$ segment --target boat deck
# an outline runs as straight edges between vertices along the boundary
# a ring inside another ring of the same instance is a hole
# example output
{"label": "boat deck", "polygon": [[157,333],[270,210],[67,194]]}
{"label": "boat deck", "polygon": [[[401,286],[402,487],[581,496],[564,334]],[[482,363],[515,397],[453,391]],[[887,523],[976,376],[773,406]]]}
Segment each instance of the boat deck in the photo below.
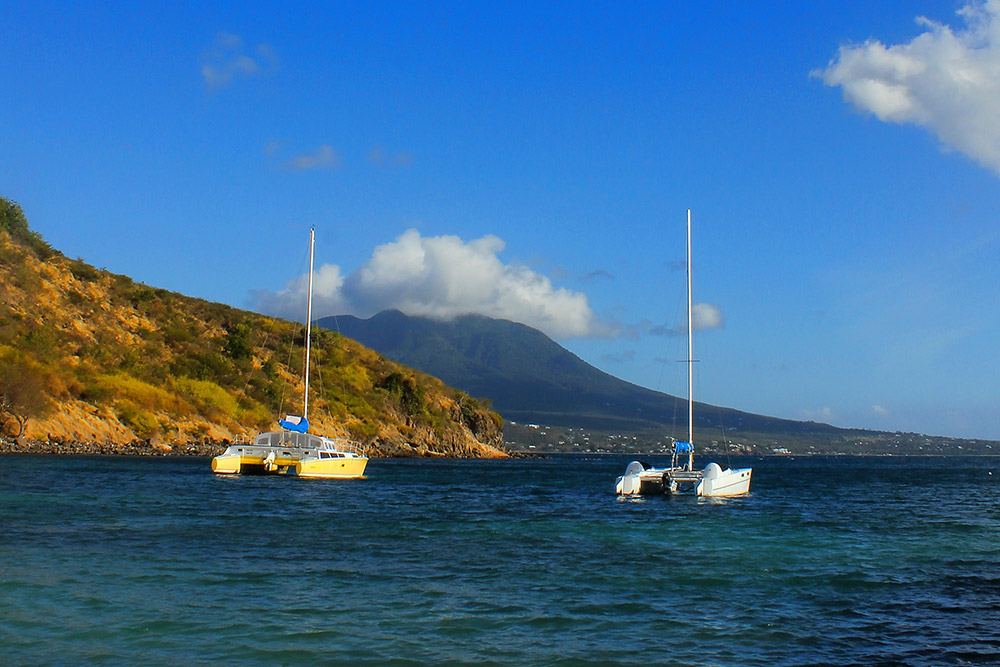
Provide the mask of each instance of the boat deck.
{"label": "boat deck", "polygon": [[[319,468],[329,471],[317,476],[357,476],[363,473],[367,458],[362,447],[357,443],[341,439],[333,439],[311,434],[279,431],[260,434],[253,443],[234,443],[222,454],[213,459],[212,466],[213,472],[225,474],[285,474],[290,473],[303,474],[302,465],[307,464],[308,469]],[[322,462],[318,467],[316,461]]]}

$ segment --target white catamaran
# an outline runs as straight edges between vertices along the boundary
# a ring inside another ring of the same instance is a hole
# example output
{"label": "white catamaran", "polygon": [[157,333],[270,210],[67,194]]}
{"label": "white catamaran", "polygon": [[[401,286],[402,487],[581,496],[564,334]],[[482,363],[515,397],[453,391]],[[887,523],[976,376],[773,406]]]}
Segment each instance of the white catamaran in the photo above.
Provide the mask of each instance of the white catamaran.
{"label": "white catamaran", "polygon": [[670,468],[655,468],[638,461],[629,462],[623,475],[617,478],[615,490],[618,495],[690,494],[708,497],[735,496],[749,493],[752,468],[724,469],[717,463],[710,463],[702,470],[693,470],[693,341],[691,243],[691,213],[688,209],[687,226],[687,316],[688,350],[686,362],[688,366],[688,442],[674,441]]}
{"label": "white catamaran", "polygon": [[220,474],[254,473],[261,474],[295,474],[302,477],[351,479],[362,477],[369,461],[360,445],[344,439],[326,437],[308,432],[309,377],[311,342],[314,229],[310,233],[309,265],[306,328],[306,344],[303,411],[301,416],[289,415],[283,420],[279,420],[280,431],[260,433],[251,444],[232,444],[220,455],[213,458],[211,465],[213,472]]}

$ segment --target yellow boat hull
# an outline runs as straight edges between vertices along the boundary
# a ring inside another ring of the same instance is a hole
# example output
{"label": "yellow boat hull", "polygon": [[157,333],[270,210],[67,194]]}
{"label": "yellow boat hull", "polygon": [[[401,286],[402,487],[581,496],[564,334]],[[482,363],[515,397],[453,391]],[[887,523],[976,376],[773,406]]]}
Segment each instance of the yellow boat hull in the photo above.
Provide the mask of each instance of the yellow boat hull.
{"label": "yellow boat hull", "polygon": [[308,478],[324,478],[347,479],[359,478],[363,476],[368,462],[368,457],[353,457],[349,458],[331,458],[323,459],[309,458],[296,461],[295,470],[297,476]]}
{"label": "yellow boat hull", "polygon": [[224,453],[213,458],[211,464],[213,472],[219,474],[296,474],[303,477],[341,479],[359,478],[364,475],[368,460],[360,446],[348,440],[336,440],[312,434],[282,431],[261,433],[253,443],[235,443],[230,445]]}
{"label": "yellow boat hull", "polygon": [[318,459],[313,457],[297,458],[286,456],[279,456],[269,459],[258,455],[236,454],[223,454],[213,458],[211,462],[212,472],[218,474],[286,474],[293,473],[300,477],[313,478],[346,479],[359,478],[363,476],[368,462],[368,457],[343,457]]}
{"label": "yellow boat hull", "polygon": [[211,463],[212,471],[218,474],[240,474],[242,467],[242,456],[237,455],[220,455],[213,458]]}

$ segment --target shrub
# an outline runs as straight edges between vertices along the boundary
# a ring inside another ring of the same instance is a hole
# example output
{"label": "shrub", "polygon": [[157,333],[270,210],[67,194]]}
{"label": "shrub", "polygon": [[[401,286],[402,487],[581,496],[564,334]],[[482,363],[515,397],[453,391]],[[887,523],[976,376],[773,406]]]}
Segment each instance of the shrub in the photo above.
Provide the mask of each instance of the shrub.
{"label": "shrub", "polygon": [[136,405],[130,401],[126,400],[119,403],[114,407],[120,421],[131,429],[137,437],[144,439],[148,438],[160,430],[160,424],[152,413]]}
{"label": "shrub", "polygon": [[97,397],[109,399],[116,404],[129,402],[137,408],[152,410],[163,410],[173,412],[183,411],[186,407],[175,394],[126,374],[107,374],[97,376],[93,382],[94,389],[87,392]]}
{"label": "shrub", "polygon": [[183,377],[173,380],[174,387],[183,394],[191,399],[206,416],[223,415],[238,419],[244,413],[235,397],[215,382],[187,377]]}
{"label": "shrub", "polygon": [[96,280],[100,277],[100,273],[97,269],[83,261],[81,257],[70,262],[69,269],[74,278],[82,282],[92,282]]}
{"label": "shrub", "polygon": [[12,237],[22,239],[30,232],[27,220],[20,205],[4,197],[0,196],[0,228],[8,232]]}
{"label": "shrub", "polygon": [[79,292],[73,289],[69,289],[66,294],[70,304],[74,306],[79,307],[88,302],[87,297]]}
{"label": "shrub", "polygon": [[16,239],[31,248],[39,258],[45,260],[57,254],[38,232],[33,231],[29,228],[27,220],[20,205],[0,195],[0,228],[8,233],[12,238]]}
{"label": "shrub", "polygon": [[211,381],[222,381],[230,374],[230,364],[220,353],[210,351],[177,357],[171,362],[170,369],[172,375],[179,376],[184,376],[200,380]]}
{"label": "shrub", "polygon": [[413,377],[404,376],[401,372],[392,372],[380,381],[376,386],[397,397],[401,408],[408,415],[413,416],[425,412],[425,390]]}
{"label": "shrub", "polygon": [[52,358],[61,351],[56,331],[54,327],[50,326],[37,326],[29,330],[23,335],[20,346],[23,350],[33,352],[36,358],[48,360]]}
{"label": "shrub", "polygon": [[45,383],[41,367],[22,358],[7,347],[7,353],[0,357],[0,419],[9,414],[16,422],[19,430],[12,435],[19,436],[23,434],[28,420],[32,417],[41,417],[50,411],[51,405],[45,393]]}
{"label": "shrub", "polygon": [[348,424],[348,429],[352,437],[357,440],[368,440],[374,437],[378,431],[378,429],[376,424],[365,421],[354,420]]}
{"label": "shrub", "polygon": [[134,284],[130,295],[130,299],[134,307],[136,307],[149,302],[155,298],[155,290],[141,283],[139,284]]}
{"label": "shrub", "polygon": [[114,283],[118,290],[123,291],[130,290],[134,285],[133,280],[128,276],[119,274],[115,274],[113,277]]}
{"label": "shrub", "polygon": [[164,339],[164,342],[172,346],[177,347],[185,343],[189,343],[197,339],[188,323],[177,320],[171,320],[161,325],[160,329]]}
{"label": "shrub", "polygon": [[225,341],[223,347],[225,354],[234,360],[245,359],[249,359],[252,354],[252,348],[250,338],[252,327],[249,319],[246,319],[241,322],[235,323],[227,323],[225,327]]}
{"label": "shrub", "polygon": [[239,421],[244,422],[249,421],[256,425],[261,426],[270,423],[273,417],[271,412],[258,402],[247,396],[243,396],[237,402],[240,411],[239,416]]}

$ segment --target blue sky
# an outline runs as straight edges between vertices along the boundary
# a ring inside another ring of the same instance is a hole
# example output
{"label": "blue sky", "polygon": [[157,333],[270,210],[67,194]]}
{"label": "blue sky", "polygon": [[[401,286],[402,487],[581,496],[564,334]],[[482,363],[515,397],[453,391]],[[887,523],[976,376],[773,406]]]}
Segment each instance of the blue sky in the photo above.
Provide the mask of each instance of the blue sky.
{"label": "blue sky", "polygon": [[63,253],[159,287],[250,308],[298,317],[308,228],[317,227],[317,316],[348,312],[366,316],[386,307],[441,317],[473,311],[525,322],[545,331],[588,362],[625,380],[672,393],[685,392],[683,358],[684,228],[687,208],[693,210],[695,271],[697,399],[752,412],[852,426],[1000,440],[1000,303],[1000,0],[986,2],[814,3],[316,3],[314,7],[137,3],[95,8],[33,2],[6,2],[0,39],[0,194],[21,203],[33,227]]}

